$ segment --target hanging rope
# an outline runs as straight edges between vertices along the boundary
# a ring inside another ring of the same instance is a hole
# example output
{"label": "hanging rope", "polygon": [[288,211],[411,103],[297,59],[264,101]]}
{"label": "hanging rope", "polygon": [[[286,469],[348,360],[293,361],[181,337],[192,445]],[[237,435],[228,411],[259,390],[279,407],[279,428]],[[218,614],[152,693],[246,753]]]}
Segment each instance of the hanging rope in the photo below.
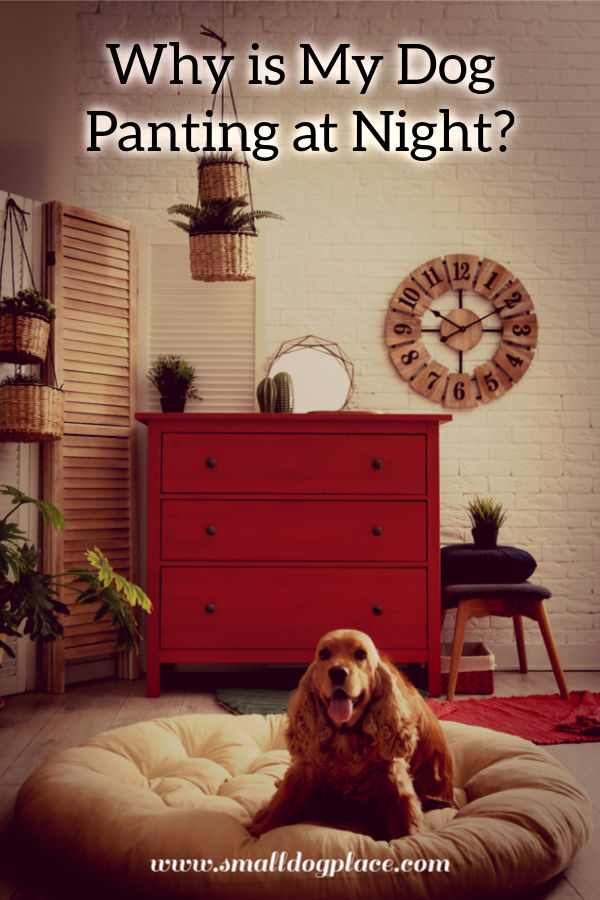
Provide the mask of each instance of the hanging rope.
{"label": "hanging rope", "polygon": [[[224,51],[227,46],[227,43],[223,36],[219,34],[215,31],[203,25],[201,31],[201,35],[217,41],[219,43],[221,51],[221,62],[223,59]],[[247,173],[248,189],[248,196],[251,213],[254,214],[254,205],[250,169],[245,148],[242,144],[241,152]],[[218,95],[220,95],[221,122],[224,122],[225,100],[225,85],[223,80],[218,90],[213,96],[211,110],[211,119],[214,113]],[[227,70],[226,79],[232,111],[235,121],[239,121],[237,109],[229,72]],[[198,193],[197,206],[200,206],[200,190],[198,187]],[[253,218],[253,234],[257,233],[256,226]],[[224,25],[224,4],[223,6],[223,27]]]}
{"label": "hanging rope", "polygon": [[2,247],[0,255],[0,289],[3,282],[3,278],[7,238],[10,246],[11,270],[11,277],[13,296],[17,294],[16,287],[15,243],[14,236],[15,230],[19,240],[21,249],[21,265],[23,258],[27,265],[31,281],[32,288],[36,289],[34,274],[26,247],[24,236],[28,229],[27,217],[31,214],[20,207],[13,198],[9,197],[6,204],[3,226]]}

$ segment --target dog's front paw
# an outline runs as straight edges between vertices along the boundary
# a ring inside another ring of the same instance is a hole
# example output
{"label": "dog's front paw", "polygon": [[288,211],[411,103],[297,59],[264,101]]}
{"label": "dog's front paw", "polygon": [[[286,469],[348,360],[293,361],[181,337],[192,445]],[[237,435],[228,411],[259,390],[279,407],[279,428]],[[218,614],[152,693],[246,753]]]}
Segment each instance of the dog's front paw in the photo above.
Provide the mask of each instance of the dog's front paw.
{"label": "dog's front paw", "polygon": [[259,810],[247,827],[249,834],[256,838],[259,837],[270,829],[269,821],[269,805]]}

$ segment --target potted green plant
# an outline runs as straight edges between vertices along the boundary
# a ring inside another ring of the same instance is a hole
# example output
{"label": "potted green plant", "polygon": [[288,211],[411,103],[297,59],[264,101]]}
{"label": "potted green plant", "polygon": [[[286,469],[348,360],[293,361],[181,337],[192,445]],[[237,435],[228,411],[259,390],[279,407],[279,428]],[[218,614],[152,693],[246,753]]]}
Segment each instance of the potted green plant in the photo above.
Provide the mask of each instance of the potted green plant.
{"label": "potted green plant", "polygon": [[207,282],[222,281],[245,281],[255,278],[254,241],[257,235],[256,221],[267,218],[282,219],[278,214],[263,210],[250,210],[243,199],[207,201],[201,207],[185,204],[177,204],[168,209],[169,214],[183,216],[187,221],[170,221],[189,234],[191,274],[193,279]]}
{"label": "potted green plant", "polygon": [[160,396],[161,408],[163,412],[183,412],[187,399],[202,399],[198,394],[194,386],[195,376],[195,368],[179,355],[160,355],[150,368],[147,376],[149,380],[159,392]]}
{"label": "potted green plant", "polygon": [[55,316],[55,306],[36,289],[20,290],[15,296],[5,296],[0,301],[0,361],[21,364],[36,364],[44,361],[46,356],[51,323]]}
{"label": "potted green plant", "polygon": [[52,504],[28,496],[15,487],[4,485],[0,489],[0,494],[8,498],[10,502],[9,510],[0,521],[0,652],[14,657],[14,650],[7,642],[6,637],[19,638],[23,632],[33,640],[53,641],[63,635],[63,626],[59,616],[69,615],[70,609],[58,599],[59,589],[69,581],[68,586],[75,591],[75,603],[99,602],[100,606],[95,616],[96,621],[109,614],[118,629],[121,647],[138,649],[139,643],[139,632],[134,610],[137,605],[146,612],[151,612],[151,602],[143,590],[113,571],[109,561],[97,547],[85,552],[85,556],[88,566],[59,575],[40,572],[38,552],[14,520],[14,516],[22,505],[32,504],[38,509],[46,526],[61,530],[64,526],[63,514]]}
{"label": "potted green plant", "polygon": [[245,201],[249,194],[248,165],[236,152],[221,151],[202,154],[198,161],[197,168],[199,194],[202,204],[213,201],[219,201],[236,199]]}
{"label": "potted green plant", "polygon": [[507,518],[501,503],[489,498],[476,496],[468,505],[467,509],[471,520],[473,540],[476,546],[483,548],[496,547],[499,530]]}
{"label": "potted green plant", "polygon": [[43,382],[39,376],[19,373],[5,377],[0,382],[0,437],[3,441],[28,442],[55,440],[62,436],[64,428],[64,393],[62,389]]}

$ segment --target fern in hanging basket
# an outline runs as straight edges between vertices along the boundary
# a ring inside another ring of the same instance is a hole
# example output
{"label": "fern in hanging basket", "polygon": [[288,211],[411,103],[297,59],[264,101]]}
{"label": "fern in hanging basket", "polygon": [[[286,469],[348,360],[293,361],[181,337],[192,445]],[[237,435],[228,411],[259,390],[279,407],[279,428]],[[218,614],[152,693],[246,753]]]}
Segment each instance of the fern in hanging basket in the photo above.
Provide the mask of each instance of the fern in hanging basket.
{"label": "fern in hanging basket", "polygon": [[55,440],[62,437],[64,429],[64,393],[62,389],[40,381],[38,376],[19,374],[5,377],[0,383],[0,442],[33,442]]}
{"label": "fern in hanging basket", "polygon": [[222,151],[221,152],[205,153],[198,160],[197,167],[199,196],[203,205],[209,202],[235,199],[244,200],[248,197],[250,190],[248,169],[248,163],[240,157],[238,153]]}
{"label": "fern in hanging basket", "polygon": [[35,364],[43,362],[46,356],[50,331],[50,324],[55,316],[55,307],[36,289],[20,290],[15,296],[3,298],[0,302],[0,362],[8,362],[18,364]]}
{"label": "fern in hanging basket", "polygon": [[210,201],[200,207],[187,204],[177,204],[168,209],[169,214],[183,216],[187,221],[171,220],[173,224],[185,231],[190,237],[190,260],[192,279],[202,281],[245,281],[255,278],[254,239],[257,234],[256,221],[262,219],[284,219],[279,214],[263,210],[251,210],[243,200],[232,199],[223,201]]}

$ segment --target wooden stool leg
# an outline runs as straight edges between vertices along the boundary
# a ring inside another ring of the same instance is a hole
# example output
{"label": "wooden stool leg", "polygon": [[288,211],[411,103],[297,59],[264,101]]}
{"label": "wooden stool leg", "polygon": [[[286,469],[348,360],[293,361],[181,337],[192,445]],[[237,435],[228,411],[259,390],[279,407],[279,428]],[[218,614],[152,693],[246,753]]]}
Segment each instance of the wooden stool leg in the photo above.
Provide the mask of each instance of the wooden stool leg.
{"label": "wooden stool leg", "polygon": [[459,602],[456,613],[456,618],[452,649],[450,669],[448,681],[448,686],[447,699],[450,700],[454,699],[457,679],[459,662],[462,655],[466,625],[470,617],[470,611],[469,600]]}
{"label": "wooden stool leg", "polygon": [[565,678],[561,666],[556,646],[547,614],[543,601],[539,600],[536,618],[545,644],[562,699],[568,699],[569,693]]}
{"label": "wooden stool leg", "polygon": [[526,674],[528,670],[526,651],[524,638],[523,621],[521,615],[514,615],[513,620],[520,670],[521,673]]}

